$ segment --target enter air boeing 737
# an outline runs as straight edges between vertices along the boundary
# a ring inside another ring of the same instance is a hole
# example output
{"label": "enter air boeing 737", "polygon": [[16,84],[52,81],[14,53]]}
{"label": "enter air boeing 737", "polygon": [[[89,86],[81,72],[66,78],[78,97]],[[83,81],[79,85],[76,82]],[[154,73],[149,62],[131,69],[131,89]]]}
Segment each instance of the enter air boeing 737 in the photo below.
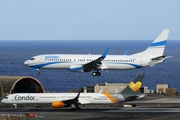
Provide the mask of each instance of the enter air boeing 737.
{"label": "enter air boeing 737", "polygon": [[68,69],[73,72],[88,72],[93,71],[92,74],[94,76],[100,76],[100,74],[99,70],[124,70],[141,68],[149,66],[153,66],[159,63],[162,63],[167,57],[163,55],[167,40],[169,32],[169,30],[168,29],[164,29],[159,35],[151,44],[147,49],[141,52],[135,54],[129,55],[125,53],[124,55],[107,55],[108,51],[108,47],[102,55],[96,55],[86,54],[88,55],[80,54],[48,54],[35,56],[31,58],[31,59],[24,62],[24,64],[28,66],[37,70],[39,75],[40,73],[40,69]]}
{"label": "enter air boeing 737", "polygon": [[146,94],[141,94],[140,95],[139,90],[142,85],[142,83],[145,74],[139,74],[134,80],[129,83],[129,84],[122,92],[118,93],[108,93],[104,92],[98,93],[18,93],[10,94],[4,97],[1,101],[2,103],[13,104],[26,104],[37,103],[52,104],[53,109],[54,108],[58,108],[69,107],[78,109],[80,104],[108,104],[117,103],[135,100],[136,99],[142,98],[146,96]]}

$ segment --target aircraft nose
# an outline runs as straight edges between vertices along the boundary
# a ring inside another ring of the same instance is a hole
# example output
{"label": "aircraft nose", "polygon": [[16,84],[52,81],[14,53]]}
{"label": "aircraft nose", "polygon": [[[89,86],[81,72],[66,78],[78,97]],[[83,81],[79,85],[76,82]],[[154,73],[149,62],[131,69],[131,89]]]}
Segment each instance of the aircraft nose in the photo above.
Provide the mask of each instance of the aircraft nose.
{"label": "aircraft nose", "polygon": [[24,65],[28,66],[29,64],[29,60],[26,60],[24,63]]}
{"label": "aircraft nose", "polygon": [[5,103],[5,100],[3,99],[2,98],[1,103]]}

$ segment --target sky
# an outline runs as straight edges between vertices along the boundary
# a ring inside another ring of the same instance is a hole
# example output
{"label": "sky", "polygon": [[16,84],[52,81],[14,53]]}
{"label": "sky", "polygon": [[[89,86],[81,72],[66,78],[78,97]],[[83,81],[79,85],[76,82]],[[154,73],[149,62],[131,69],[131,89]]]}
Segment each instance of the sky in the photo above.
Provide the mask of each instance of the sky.
{"label": "sky", "polygon": [[174,40],[180,40],[180,0],[0,0],[0,40],[152,40],[156,38],[163,29],[170,29],[169,39]]}

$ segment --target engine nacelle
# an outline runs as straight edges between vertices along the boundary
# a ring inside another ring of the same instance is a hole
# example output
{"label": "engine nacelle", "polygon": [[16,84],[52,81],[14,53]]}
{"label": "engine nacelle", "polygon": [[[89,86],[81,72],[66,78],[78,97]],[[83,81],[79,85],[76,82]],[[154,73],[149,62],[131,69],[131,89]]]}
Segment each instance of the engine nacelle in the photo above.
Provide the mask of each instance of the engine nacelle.
{"label": "engine nacelle", "polygon": [[75,72],[84,72],[84,70],[83,65],[71,65],[69,69],[70,71]]}
{"label": "engine nacelle", "polygon": [[52,103],[52,107],[55,108],[61,108],[65,107],[65,104],[63,102],[59,101],[55,101],[53,102]]}

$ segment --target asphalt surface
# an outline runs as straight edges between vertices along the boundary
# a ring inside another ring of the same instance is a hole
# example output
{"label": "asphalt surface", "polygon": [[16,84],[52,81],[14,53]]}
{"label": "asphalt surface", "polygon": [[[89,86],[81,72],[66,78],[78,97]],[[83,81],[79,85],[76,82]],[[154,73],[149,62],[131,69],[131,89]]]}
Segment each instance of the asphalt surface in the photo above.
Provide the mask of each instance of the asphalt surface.
{"label": "asphalt surface", "polygon": [[0,109],[0,117],[3,116],[21,115],[25,115],[25,113],[34,113],[35,115],[36,116],[30,119],[39,120],[93,120],[91,119],[100,120],[114,120],[118,119],[127,120],[168,120],[170,119],[175,120],[179,120],[180,116],[180,108],[113,108],[109,109],[105,108],[97,109],[83,109],[75,111],[68,108],[58,109],[46,109],[41,108],[35,109],[30,109],[24,108],[18,109],[14,109],[10,108],[12,109]]}

